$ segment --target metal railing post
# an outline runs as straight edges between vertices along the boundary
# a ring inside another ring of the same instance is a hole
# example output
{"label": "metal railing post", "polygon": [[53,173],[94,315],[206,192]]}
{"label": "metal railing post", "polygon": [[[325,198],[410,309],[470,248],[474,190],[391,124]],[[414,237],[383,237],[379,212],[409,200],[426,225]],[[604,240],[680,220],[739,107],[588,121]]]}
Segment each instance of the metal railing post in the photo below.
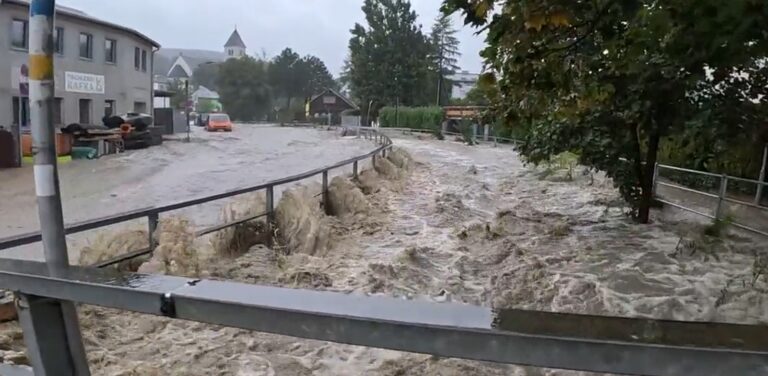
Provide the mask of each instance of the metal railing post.
{"label": "metal railing post", "polygon": [[766,144],[764,148],[762,164],[758,180],[759,184],[757,185],[757,189],[754,204],[756,205],[760,205],[764,189],[764,185],[766,177],[768,166],[768,144]]}
{"label": "metal railing post", "polygon": [[150,250],[153,251],[157,245],[157,243],[154,235],[157,229],[159,222],[159,214],[156,212],[152,212],[147,216],[148,224],[148,228],[149,234],[148,232],[149,244]]}
{"label": "metal railing post", "polygon": [[[55,88],[53,56],[53,35],[55,0],[32,0],[29,6],[29,95],[34,158],[34,177],[43,246],[47,266],[52,277],[65,275],[69,265],[58,176],[55,130],[52,117]],[[21,295],[22,301],[28,303],[26,307],[22,307],[20,317],[26,323],[24,337],[37,375],[62,374],[90,375],[75,306],[71,301],[41,301],[32,297]]]}
{"label": "metal railing post", "polygon": [[727,193],[727,189],[728,177],[724,173],[721,177],[721,182],[718,197],[718,202],[716,210],[716,214],[715,216],[717,220],[722,220],[724,211],[724,204]]}
{"label": "metal railing post", "polygon": [[330,212],[328,194],[328,170],[324,170],[322,176],[322,202],[325,213],[329,215]]}
{"label": "metal railing post", "polygon": [[659,170],[659,165],[657,161],[654,166],[654,168],[652,180],[652,197],[656,198],[657,190],[657,185]]}
{"label": "metal railing post", "polygon": [[354,161],[353,164],[353,176],[354,178],[358,178],[358,161]]}
{"label": "metal railing post", "polygon": [[267,247],[271,249],[273,245],[275,216],[274,209],[274,187],[269,185],[266,189],[266,202],[265,207],[267,215],[266,226],[267,236]]}

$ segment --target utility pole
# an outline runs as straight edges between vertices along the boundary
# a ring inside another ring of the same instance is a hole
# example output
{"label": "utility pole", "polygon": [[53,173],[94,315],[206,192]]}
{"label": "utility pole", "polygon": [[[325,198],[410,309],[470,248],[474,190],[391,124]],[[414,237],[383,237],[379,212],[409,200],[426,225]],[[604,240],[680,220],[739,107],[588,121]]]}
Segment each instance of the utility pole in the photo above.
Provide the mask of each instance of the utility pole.
{"label": "utility pole", "polygon": [[187,133],[186,142],[189,143],[190,141],[190,131],[191,133],[190,124],[190,113],[189,86],[189,79],[185,79],[185,107],[186,123]]}
{"label": "utility pole", "polygon": [[[57,157],[54,126],[52,118],[54,95],[53,35],[55,0],[32,0],[29,6],[29,93],[34,162],[34,176],[39,218],[46,263],[51,277],[66,278],[69,266],[67,247],[65,236],[57,166]],[[20,321],[24,330],[28,353],[36,375],[55,375],[59,374],[90,375],[75,307],[72,302],[46,299],[20,293],[18,308]]]}
{"label": "utility pole", "polygon": [[442,40],[438,43],[440,44],[438,54],[439,54],[438,59],[438,75],[437,92],[437,96],[436,105],[439,107],[441,103],[441,93],[443,78],[443,53]]}

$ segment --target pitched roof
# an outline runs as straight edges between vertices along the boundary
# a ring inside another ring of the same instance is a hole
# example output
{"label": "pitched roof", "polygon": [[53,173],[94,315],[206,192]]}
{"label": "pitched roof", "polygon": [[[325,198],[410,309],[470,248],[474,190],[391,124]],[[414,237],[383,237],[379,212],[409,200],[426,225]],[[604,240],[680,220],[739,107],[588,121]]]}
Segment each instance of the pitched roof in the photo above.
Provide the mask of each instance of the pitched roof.
{"label": "pitched roof", "polygon": [[325,94],[325,93],[330,92],[341,99],[350,106],[355,109],[358,109],[358,106],[345,96],[335,90],[331,88],[326,89],[320,93],[314,96],[310,99],[310,103],[313,102]]}
{"label": "pitched roof", "polygon": [[168,74],[169,79],[170,78],[189,78],[189,76],[183,68],[179,65],[175,65],[172,69]]}
{"label": "pitched roof", "polygon": [[193,96],[197,98],[212,99],[219,99],[220,97],[218,93],[209,89],[204,86],[200,85],[197,90],[193,93]]}
{"label": "pitched roof", "polygon": [[235,29],[225,44],[224,47],[233,47],[246,48],[246,46],[237,30]]}
{"label": "pitched roof", "polygon": [[[160,47],[159,43],[134,29],[128,27],[103,20],[92,16],[80,10],[73,8],[64,6],[56,5],[55,12],[57,16],[64,16],[74,18],[83,21],[101,25],[113,29],[132,34],[155,47]],[[30,0],[0,0],[0,4],[13,4],[26,7],[30,7]]]}

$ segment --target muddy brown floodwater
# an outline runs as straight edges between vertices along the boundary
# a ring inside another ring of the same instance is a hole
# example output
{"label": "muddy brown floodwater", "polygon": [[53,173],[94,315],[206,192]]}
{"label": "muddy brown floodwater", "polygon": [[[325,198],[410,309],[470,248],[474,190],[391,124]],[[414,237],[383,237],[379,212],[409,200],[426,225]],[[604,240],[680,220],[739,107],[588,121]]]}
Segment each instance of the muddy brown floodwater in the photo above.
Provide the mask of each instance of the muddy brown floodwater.
{"label": "muddy brown floodwater", "polygon": [[[413,299],[474,304],[498,308],[523,308],[549,311],[756,324],[768,323],[768,302],[764,277],[753,280],[752,268],[762,240],[734,233],[717,239],[703,236],[701,221],[670,208],[654,212],[652,225],[634,225],[609,179],[578,168],[571,172],[525,166],[511,147],[467,146],[453,141],[421,140],[402,136],[393,141],[413,158],[400,154],[362,175],[353,199],[342,200],[334,209],[347,214],[313,220],[311,234],[296,227],[296,233],[315,242],[323,232],[323,248],[289,253],[282,247],[271,250],[257,244],[242,255],[209,259],[200,266],[203,277],[289,287],[392,296]],[[466,361],[287,337],[84,306],[80,310],[89,359],[95,375],[581,375],[586,373]],[[0,326],[0,336],[13,351],[21,351],[18,327],[13,323]],[[309,185],[293,196],[299,207],[312,200]],[[354,189],[344,181],[334,184],[340,191]]]}
{"label": "muddy brown floodwater", "polygon": [[[283,128],[271,125],[239,124],[232,133],[209,133],[198,127],[193,127],[192,142],[166,141],[163,145],[142,150],[136,150],[95,160],[79,160],[59,165],[65,223],[71,223],[118,213],[196,198],[254,185],[282,177],[307,171],[343,160],[370,150],[371,144],[357,140],[341,138],[335,132],[297,128]],[[37,230],[39,226],[37,215],[31,165],[21,169],[0,170],[0,238]],[[173,214],[193,216],[197,226],[211,226],[217,224],[222,201],[181,210]],[[38,244],[2,251],[2,257],[33,259],[42,259],[42,252]],[[89,244],[98,230],[86,233],[68,236],[71,262],[77,262],[79,248]],[[147,228],[140,220],[106,229],[110,232],[127,226],[140,229]]]}

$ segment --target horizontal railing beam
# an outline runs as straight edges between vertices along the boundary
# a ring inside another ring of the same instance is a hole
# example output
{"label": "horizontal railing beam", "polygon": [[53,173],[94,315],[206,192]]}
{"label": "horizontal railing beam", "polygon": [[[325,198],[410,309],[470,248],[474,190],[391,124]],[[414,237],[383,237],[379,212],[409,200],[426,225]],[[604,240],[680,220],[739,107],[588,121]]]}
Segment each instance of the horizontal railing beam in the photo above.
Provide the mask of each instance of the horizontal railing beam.
{"label": "horizontal railing beam", "polygon": [[[276,186],[283,185],[303,180],[321,174],[325,171],[341,167],[363,160],[392,147],[391,139],[386,138],[384,144],[377,147],[371,152],[341,161],[329,166],[319,168],[299,174],[274,180],[254,186],[232,190],[222,193],[161,206],[133,210],[118,214],[98,218],[65,226],[65,234],[69,235],[89,230],[150,216],[152,214],[158,214],[185,208],[239,195],[253,192]],[[38,242],[41,240],[41,233],[37,231],[0,239],[0,250],[12,248]]]}
{"label": "horizontal railing beam", "polygon": [[768,371],[768,327],[758,326],[620,318],[493,309],[459,304],[442,304],[391,298],[260,286],[229,282],[190,279],[179,277],[118,273],[110,270],[73,267],[63,276],[51,277],[44,263],[0,259],[0,287],[27,294],[163,316],[310,339],[475,360],[564,369],[639,375],[765,375]]}
{"label": "horizontal railing beam", "polygon": [[264,213],[257,214],[246,217],[230,222],[219,225],[213,226],[202,230],[196,231],[195,236],[200,237],[211,233],[220,231],[224,229],[238,225],[267,216],[268,213],[264,212]]}

